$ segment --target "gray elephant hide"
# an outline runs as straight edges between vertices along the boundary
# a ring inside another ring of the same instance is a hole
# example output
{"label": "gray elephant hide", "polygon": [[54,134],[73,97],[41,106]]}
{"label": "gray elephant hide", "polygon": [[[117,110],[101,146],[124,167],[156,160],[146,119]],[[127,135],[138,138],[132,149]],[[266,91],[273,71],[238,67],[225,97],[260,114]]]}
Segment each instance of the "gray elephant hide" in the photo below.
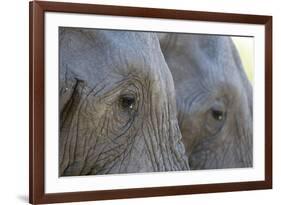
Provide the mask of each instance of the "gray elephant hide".
{"label": "gray elephant hide", "polygon": [[253,146],[252,141],[253,136],[252,95],[252,87],[244,71],[237,51],[230,37],[224,36],[201,35],[185,34],[158,34],[166,61],[171,71],[175,83],[178,113],[178,118],[184,142],[188,154],[191,169],[210,169],[251,167],[253,162]]}
{"label": "gray elephant hide", "polygon": [[182,141],[176,114],[175,90],[171,73],[162,54],[157,35],[153,33],[139,32],[112,31],[88,29],[60,28],[59,35],[60,114],[59,165],[61,176],[75,175],[106,174],[141,172],[177,171],[189,169],[188,161]]}

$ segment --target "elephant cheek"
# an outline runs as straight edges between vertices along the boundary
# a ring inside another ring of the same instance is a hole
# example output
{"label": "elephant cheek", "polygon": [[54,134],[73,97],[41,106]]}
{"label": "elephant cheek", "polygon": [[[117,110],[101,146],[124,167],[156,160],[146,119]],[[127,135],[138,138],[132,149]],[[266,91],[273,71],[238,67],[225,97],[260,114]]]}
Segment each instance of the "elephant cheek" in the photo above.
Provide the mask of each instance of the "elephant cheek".
{"label": "elephant cheek", "polygon": [[177,119],[170,118],[174,115],[171,114],[167,104],[164,103],[163,107],[159,106],[153,109],[149,113],[148,120],[144,122],[142,131],[144,140],[149,154],[151,159],[154,171],[176,171],[189,170],[188,158],[185,152],[185,148],[182,142],[182,138]]}

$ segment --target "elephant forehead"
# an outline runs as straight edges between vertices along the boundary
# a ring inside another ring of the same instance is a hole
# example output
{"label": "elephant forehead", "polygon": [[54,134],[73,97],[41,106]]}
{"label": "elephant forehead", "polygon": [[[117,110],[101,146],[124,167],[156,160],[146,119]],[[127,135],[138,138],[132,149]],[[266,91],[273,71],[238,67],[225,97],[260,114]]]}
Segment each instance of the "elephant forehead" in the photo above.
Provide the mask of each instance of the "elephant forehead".
{"label": "elephant forehead", "polygon": [[64,39],[62,40],[60,52],[61,52],[61,60],[66,63],[73,73],[83,79],[94,81],[109,75],[110,74],[116,74],[127,75],[131,73],[140,74],[151,77],[158,78],[162,75],[167,72],[168,68],[166,64],[160,48],[158,40],[155,34],[146,32],[111,31],[82,29],[66,30],[64,34]]}
{"label": "elephant forehead", "polygon": [[235,61],[233,53],[235,48],[232,43],[229,37],[221,36],[198,36],[193,36],[193,52],[188,52],[191,65],[190,65],[188,70],[191,74],[190,77],[194,78],[194,75],[200,78],[204,78],[205,82],[210,86],[218,84],[226,83],[239,85],[240,74],[241,70],[240,69]]}
{"label": "elephant forehead", "polygon": [[[110,70],[114,70],[118,73],[145,73],[143,74],[154,73],[152,74],[158,73],[162,69],[166,69],[167,67],[164,59],[162,53],[161,49],[159,45],[158,39],[155,34],[151,33],[143,32],[133,32],[111,31],[105,31],[104,34],[106,36],[105,41],[108,42],[109,46],[107,54],[107,60],[104,62],[109,64]],[[110,66],[113,65],[113,67]]]}

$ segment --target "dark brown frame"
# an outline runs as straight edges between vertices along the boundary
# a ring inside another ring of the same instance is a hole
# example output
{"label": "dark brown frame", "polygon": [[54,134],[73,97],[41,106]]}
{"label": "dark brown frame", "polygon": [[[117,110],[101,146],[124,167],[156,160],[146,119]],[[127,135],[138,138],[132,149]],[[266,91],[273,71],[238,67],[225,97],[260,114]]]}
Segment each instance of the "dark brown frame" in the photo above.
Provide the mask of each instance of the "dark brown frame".
{"label": "dark brown frame", "polygon": [[[30,51],[29,55],[30,69],[30,116],[29,163],[29,202],[34,204],[45,203],[66,202],[96,200],[144,197],[174,195],[219,192],[248,190],[263,189],[268,189],[272,188],[272,16],[248,15],[192,11],[145,8],[110,6],[86,4],[47,2],[41,2],[35,1],[29,3],[29,13],[30,29],[29,33]],[[194,185],[159,187],[97,191],[46,194],[44,191],[44,91],[44,13],[49,11],[54,12],[83,13],[90,14],[96,14],[120,16],[143,17],[171,19],[193,20],[217,22],[259,24],[265,26],[265,148],[265,181],[260,181],[225,183],[216,184]]]}

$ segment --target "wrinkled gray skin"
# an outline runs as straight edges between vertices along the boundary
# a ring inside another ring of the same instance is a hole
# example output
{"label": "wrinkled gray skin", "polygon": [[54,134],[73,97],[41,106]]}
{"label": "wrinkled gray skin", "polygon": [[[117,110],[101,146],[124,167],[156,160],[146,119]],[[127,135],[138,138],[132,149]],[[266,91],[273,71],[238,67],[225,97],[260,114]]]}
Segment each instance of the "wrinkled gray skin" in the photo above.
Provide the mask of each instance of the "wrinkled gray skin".
{"label": "wrinkled gray skin", "polygon": [[178,114],[178,118],[184,142],[189,158],[189,164],[191,169],[210,169],[252,167],[252,140],[252,87],[246,76],[236,49],[230,37],[221,36],[182,34],[159,34],[160,44],[167,63],[173,75],[176,92]]}
{"label": "wrinkled gray skin", "polygon": [[60,28],[59,42],[60,90],[60,128],[59,151],[59,176],[143,172],[189,170],[188,162],[178,125],[176,111],[175,91],[171,74],[162,54],[157,35],[152,33],[110,31],[86,29]]}

